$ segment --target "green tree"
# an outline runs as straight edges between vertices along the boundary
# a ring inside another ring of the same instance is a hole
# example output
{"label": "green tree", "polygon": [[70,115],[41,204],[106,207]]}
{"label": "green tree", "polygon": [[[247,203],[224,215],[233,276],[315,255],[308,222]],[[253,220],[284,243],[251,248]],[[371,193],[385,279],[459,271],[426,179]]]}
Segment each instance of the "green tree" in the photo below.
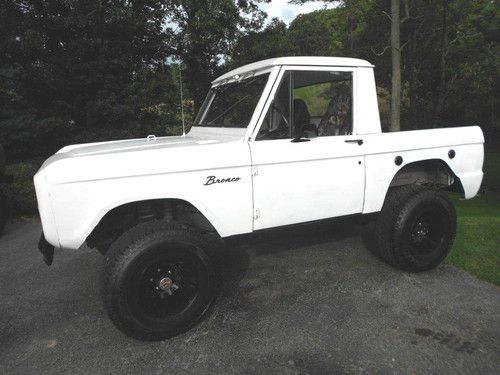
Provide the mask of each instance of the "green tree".
{"label": "green tree", "polygon": [[[168,72],[164,62],[169,50],[163,24],[165,8],[162,1],[146,0],[128,2],[100,1],[53,0],[49,1],[30,1],[2,3],[1,17],[3,29],[0,44],[7,57],[1,60],[0,72],[2,81],[8,83],[7,95],[2,95],[2,110],[0,128],[9,156],[16,158],[51,154],[59,147],[67,143],[134,136],[144,133],[146,124],[141,120],[141,110],[138,103],[147,104],[130,97],[140,83],[153,87],[142,78],[156,72],[166,83]],[[151,105],[159,99],[149,96]]]}
{"label": "green tree", "polygon": [[209,1],[187,0],[174,0],[167,3],[166,10],[166,18],[171,44],[174,48],[174,54],[182,61],[185,68],[185,79],[187,87],[193,98],[196,108],[200,107],[212,80],[221,70],[222,63],[227,59],[233,48],[237,39],[249,32],[260,29],[266,16],[257,6],[259,2],[264,2],[270,0],[217,0]]}
{"label": "green tree", "polygon": [[235,68],[242,65],[265,59],[296,54],[299,52],[296,47],[291,41],[289,37],[287,27],[285,23],[277,19],[272,19],[266,27],[261,31],[252,31],[238,39],[238,40],[231,53],[225,66],[226,69]]}
{"label": "green tree", "polygon": [[338,10],[321,10],[305,14],[301,14],[291,22],[289,29],[289,37],[292,44],[296,46],[299,55],[312,55],[321,56],[344,55],[344,46],[338,35],[343,33],[342,26],[338,24]]}

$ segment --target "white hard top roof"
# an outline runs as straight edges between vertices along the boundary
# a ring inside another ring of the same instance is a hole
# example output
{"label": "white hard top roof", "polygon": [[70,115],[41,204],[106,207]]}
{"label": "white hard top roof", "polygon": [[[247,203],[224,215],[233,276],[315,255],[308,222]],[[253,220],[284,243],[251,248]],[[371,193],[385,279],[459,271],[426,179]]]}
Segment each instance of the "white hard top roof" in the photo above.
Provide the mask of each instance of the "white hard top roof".
{"label": "white hard top roof", "polygon": [[235,69],[215,79],[212,83],[220,83],[220,82],[238,75],[243,75],[252,72],[258,71],[275,66],[284,65],[318,66],[356,67],[374,67],[368,61],[360,59],[341,57],[328,57],[306,56],[293,56],[291,57],[281,57],[264,60],[252,63]]}

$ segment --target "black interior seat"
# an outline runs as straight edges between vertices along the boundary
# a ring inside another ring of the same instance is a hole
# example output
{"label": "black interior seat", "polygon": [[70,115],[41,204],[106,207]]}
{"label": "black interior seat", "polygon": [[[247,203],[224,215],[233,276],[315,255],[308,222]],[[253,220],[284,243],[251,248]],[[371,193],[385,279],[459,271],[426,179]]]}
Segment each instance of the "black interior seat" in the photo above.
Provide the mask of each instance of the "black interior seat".
{"label": "black interior seat", "polygon": [[306,103],[301,99],[293,99],[293,108],[294,130],[295,132],[294,136],[303,136],[305,130],[310,130],[310,123],[311,117]]}

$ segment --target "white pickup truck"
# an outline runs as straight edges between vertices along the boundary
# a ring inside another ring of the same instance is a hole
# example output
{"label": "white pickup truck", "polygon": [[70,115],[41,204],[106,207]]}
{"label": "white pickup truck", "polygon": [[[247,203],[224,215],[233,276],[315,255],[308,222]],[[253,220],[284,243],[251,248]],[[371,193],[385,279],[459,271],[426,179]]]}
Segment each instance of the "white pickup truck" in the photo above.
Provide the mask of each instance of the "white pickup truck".
{"label": "white pickup truck", "polygon": [[468,127],[381,133],[373,66],[365,60],[328,57],[284,57],[253,63],[234,70],[216,79],[188,134],[182,136],[160,137],[66,146],[46,161],[34,178],[43,232],[39,247],[48,265],[53,261],[54,247],[76,250],[85,244],[98,250],[105,255],[104,301],[110,317],[117,327],[132,337],[148,340],[164,339],[188,329],[205,314],[214,297],[217,273],[213,240],[289,225],[351,215],[366,215],[373,219],[373,237],[377,255],[395,267],[412,272],[433,269],[446,257],[452,245],[456,229],[455,210],[445,191],[456,190],[467,199],[475,196],[481,186],[484,138],[480,127]]}

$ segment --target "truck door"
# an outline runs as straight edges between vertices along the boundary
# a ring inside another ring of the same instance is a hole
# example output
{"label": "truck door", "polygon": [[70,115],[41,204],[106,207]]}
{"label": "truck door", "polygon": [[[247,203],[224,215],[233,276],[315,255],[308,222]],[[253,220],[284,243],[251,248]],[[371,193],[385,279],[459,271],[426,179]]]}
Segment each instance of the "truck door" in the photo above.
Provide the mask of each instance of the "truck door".
{"label": "truck door", "polygon": [[255,133],[250,143],[253,171],[254,209],[254,230],[358,213],[362,213],[364,196],[364,150],[362,138],[353,135],[353,99],[355,95],[355,68],[337,68],[283,67],[264,109]]}

